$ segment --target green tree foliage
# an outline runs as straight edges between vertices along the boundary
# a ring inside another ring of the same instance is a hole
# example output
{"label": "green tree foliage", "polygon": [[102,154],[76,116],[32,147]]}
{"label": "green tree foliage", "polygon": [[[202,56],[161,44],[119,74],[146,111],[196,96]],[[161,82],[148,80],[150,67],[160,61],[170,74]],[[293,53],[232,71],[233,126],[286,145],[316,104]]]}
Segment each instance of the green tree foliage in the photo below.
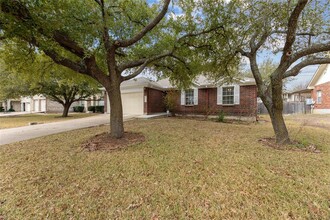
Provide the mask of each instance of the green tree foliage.
{"label": "green tree foliage", "polygon": [[68,115],[69,109],[73,103],[87,98],[100,92],[96,85],[92,86],[90,80],[86,79],[78,79],[80,80],[59,76],[59,72],[55,73],[51,73],[51,76],[46,79],[41,80],[30,90],[34,93],[41,94],[47,97],[56,102],[60,103],[63,107],[63,112],[62,117],[67,117]]}
{"label": "green tree foliage", "polygon": [[[198,9],[204,16],[204,24],[208,26],[223,25],[223,30],[221,34],[216,35],[208,41],[214,48],[221,49],[216,51],[214,56],[210,56],[209,59],[214,62],[221,60],[220,65],[224,65],[225,70],[227,65],[230,67],[244,56],[249,62],[249,66],[257,84],[258,90],[258,94],[267,108],[271,118],[276,137],[277,143],[285,144],[290,142],[289,135],[282,116],[283,104],[282,95],[283,81],[290,77],[298,75],[302,68],[310,65],[330,63],[330,58],[326,55],[330,50],[330,5],[330,1],[318,0],[299,0],[291,1],[255,0],[245,1],[241,0],[223,1],[217,1],[216,5],[214,0],[204,0],[199,2]],[[265,66],[260,64],[266,57],[271,58],[274,65],[268,65],[267,74],[263,74]],[[223,61],[221,57],[228,59]]]}
{"label": "green tree foliage", "polygon": [[18,78],[17,74],[11,74],[10,72],[6,71],[5,66],[1,61],[0,64],[0,75],[0,100],[15,99],[16,99],[23,95],[28,95],[29,93],[29,85],[27,84],[23,81]]}
{"label": "green tree foliage", "polygon": [[18,98],[21,96],[31,96],[40,94],[56,102],[60,103],[63,107],[63,117],[67,117],[70,106],[77,101],[83,100],[91,96],[100,92],[98,84],[92,79],[86,76],[82,76],[66,68],[56,65],[47,57],[39,55],[34,56],[33,59],[27,60],[20,58],[19,50],[15,53],[7,48],[7,50],[1,50],[0,55],[3,64],[0,72],[1,82],[0,97],[3,99],[9,99]]}
{"label": "green tree foliage", "polygon": [[176,2],[185,15],[175,17],[174,6],[170,6],[171,0],[165,0],[152,3],[141,0],[60,0],[56,1],[44,0],[35,1],[25,0],[0,0],[1,9],[0,22],[0,37],[4,44],[15,44],[20,50],[24,50],[27,54],[38,53],[43,53],[49,57],[56,63],[84,75],[92,77],[104,86],[110,99],[110,125],[111,135],[118,138],[122,137],[124,133],[122,107],[120,95],[120,85],[123,81],[131,79],[137,76],[147,68],[158,71],[163,75],[171,76],[172,80],[186,85],[195,75],[199,67],[198,56],[194,56],[192,52],[194,48],[193,38],[209,33],[217,29],[213,27],[206,29],[194,22],[195,15],[188,3],[194,5],[194,1],[188,0]]}

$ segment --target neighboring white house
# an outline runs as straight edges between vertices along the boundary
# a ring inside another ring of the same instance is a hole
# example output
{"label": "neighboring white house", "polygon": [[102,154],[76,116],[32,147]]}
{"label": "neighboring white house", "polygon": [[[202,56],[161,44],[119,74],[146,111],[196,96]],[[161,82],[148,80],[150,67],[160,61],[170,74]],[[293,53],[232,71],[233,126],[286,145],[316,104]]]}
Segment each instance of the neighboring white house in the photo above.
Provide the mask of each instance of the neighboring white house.
{"label": "neighboring white house", "polygon": [[324,113],[329,114],[330,112],[330,64],[321,64],[315,73],[309,84],[307,88],[312,90],[312,97],[314,104],[314,108],[313,113],[317,113],[320,114]]}
{"label": "neighboring white house", "polygon": [[[63,106],[59,103],[51,100],[42,95],[36,95],[32,97],[22,97],[20,101],[21,103],[21,107],[20,111],[25,112],[36,112],[55,113],[62,112],[63,110]],[[83,106],[85,112],[88,112],[88,107],[91,106],[104,106],[104,102],[103,95],[99,94],[98,94],[84,100],[78,101],[73,103],[71,106],[69,111],[72,112],[74,106]]]}
{"label": "neighboring white house", "polygon": [[9,99],[1,101],[0,102],[0,107],[2,107],[4,111],[9,111],[7,110],[12,109],[16,111],[20,111],[20,100],[18,99]]}

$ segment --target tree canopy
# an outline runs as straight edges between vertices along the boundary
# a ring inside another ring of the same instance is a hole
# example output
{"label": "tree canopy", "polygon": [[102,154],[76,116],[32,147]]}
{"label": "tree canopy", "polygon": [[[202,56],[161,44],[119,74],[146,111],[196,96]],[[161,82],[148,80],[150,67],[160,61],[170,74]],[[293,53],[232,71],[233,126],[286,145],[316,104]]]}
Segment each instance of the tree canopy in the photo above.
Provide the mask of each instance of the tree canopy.
{"label": "tree canopy", "polygon": [[[298,75],[302,68],[310,65],[330,63],[330,58],[327,54],[330,50],[330,12],[329,1],[318,0],[274,1],[257,0],[245,1],[223,1],[216,5],[211,4],[215,2],[211,0],[199,1],[199,9],[204,16],[204,20],[207,25],[213,25],[221,24],[224,26],[222,34],[217,36],[211,43],[217,47],[219,41],[225,40],[227,46],[225,50],[220,50],[219,56],[225,57],[229,60],[236,60],[242,57],[246,57],[258,87],[258,94],[261,98],[266,106],[271,117],[276,136],[277,143],[286,143],[290,142],[288,134],[282,115],[283,104],[282,95],[283,80],[289,77]],[[267,56],[271,58],[276,65],[268,74],[262,74],[262,69],[260,64]],[[231,63],[221,61],[221,65],[226,65]],[[217,60],[217,56],[209,58]]]}
{"label": "tree canopy", "polygon": [[63,115],[64,117],[68,116],[69,109],[72,103],[78,101],[83,100],[95,94],[100,93],[99,84],[94,80],[89,77],[80,75],[71,70],[55,64],[47,57],[39,54],[26,58],[24,53],[20,54],[21,50],[15,50],[15,48],[3,48],[0,51],[0,59],[3,64],[0,71],[1,81],[0,97],[3,99],[14,99],[23,96],[43,95],[53,101],[60,103],[63,107]]}
{"label": "tree canopy", "polygon": [[[183,16],[175,16],[175,8],[170,0],[159,1],[151,3],[143,0],[118,0],[114,1],[98,0],[62,0],[56,1],[0,0],[1,9],[0,22],[0,37],[4,44],[16,44],[22,50],[32,53],[42,53],[49,57],[56,63],[84,75],[92,77],[104,86],[109,96],[111,116],[110,120],[111,134],[118,138],[122,137],[124,131],[123,126],[122,105],[120,95],[120,83],[135,77],[147,68],[151,68],[160,71],[180,83],[191,81],[198,69],[198,57],[194,57],[192,51],[193,46],[188,46],[191,39],[218,29],[214,27],[207,29],[195,23],[193,9],[187,4],[195,2],[190,0],[178,2],[181,12],[185,11]],[[167,13],[170,9],[172,13]]]}

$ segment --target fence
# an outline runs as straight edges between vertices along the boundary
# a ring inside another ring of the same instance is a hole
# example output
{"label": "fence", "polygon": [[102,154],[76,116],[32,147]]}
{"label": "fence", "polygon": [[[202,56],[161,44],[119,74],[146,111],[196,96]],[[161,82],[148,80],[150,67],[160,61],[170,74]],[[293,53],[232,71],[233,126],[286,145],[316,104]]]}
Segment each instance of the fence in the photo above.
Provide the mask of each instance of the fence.
{"label": "fence", "polygon": [[[283,105],[283,114],[310,114],[311,112],[311,105],[306,105],[306,103],[304,102],[284,102]],[[258,103],[258,114],[268,114],[268,112],[264,104],[262,103]]]}

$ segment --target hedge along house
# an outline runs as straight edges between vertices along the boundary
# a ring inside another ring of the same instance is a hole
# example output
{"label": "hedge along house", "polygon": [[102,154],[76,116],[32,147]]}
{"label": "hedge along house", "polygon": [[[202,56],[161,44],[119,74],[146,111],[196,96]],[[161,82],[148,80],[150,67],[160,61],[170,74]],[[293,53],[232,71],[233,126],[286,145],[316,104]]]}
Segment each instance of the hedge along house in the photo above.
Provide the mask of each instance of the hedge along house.
{"label": "hedge along house", "polygon": [[215,115],[222,111],[226,114],[224,115],[254,117],[257,115],[257,87],[254,79],[250,78],[245,78],[240,80],[236,80],[235,83],[227,84],[223,84],[220,82],[212,82],[203,76],[199,76],[194,82],[191,87],[185,90],[178,90],[166,79],[158,81],[159,84],[166,89],[177,90],[179,94],[177,101],[176,113],[180,114],[203,115]]}
{"label": "hedge along house", "polygon": [[314,106],[313,113],[320,114],[329,114],[330,112],[330,64],[324,64],[320,65],[315,73],[312,78],[307,88],[312,89],[311,94],[313,100]]}
{"label": "hedge along house", "polygon": [[[164,103],[165,92],[163,87],[162,87],[157,83],[143,77],[135,78],[131,80],[125,81],[121,84],[121,94],[123,110],[123,115],[147,115],[166,112],[166,109]],[[108,96],[106,93],[105,89],[103,89],[104,92],[105,110],[106,113],[110,113],[110,105]]]}

